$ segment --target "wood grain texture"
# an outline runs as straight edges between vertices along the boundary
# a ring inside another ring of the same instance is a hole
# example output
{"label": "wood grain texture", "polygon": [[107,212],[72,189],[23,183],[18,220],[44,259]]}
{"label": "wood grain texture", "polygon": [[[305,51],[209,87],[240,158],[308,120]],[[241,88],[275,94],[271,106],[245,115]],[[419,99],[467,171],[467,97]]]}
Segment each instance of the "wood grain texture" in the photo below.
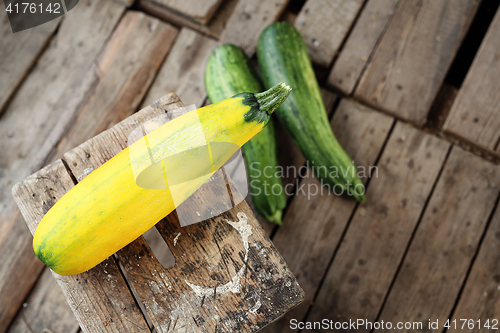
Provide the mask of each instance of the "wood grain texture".
{"label": "wood grain texture", "polygon": [[[178,220],[173,217],[159,223],[158,227],[176,258],[176,264],[173,269],[165,271],[158,268],[156,260],[148,256],[147,244],[137,241],[126,247],[119,255],[124,262],[124,266],[147,309],[156,327],[160,332],[178,331],[195,332],[255,332],[280,316],[302,300],[303,294],[294,277],[288,270],[285,263],[268,238],[246,203],[242,202],[234,209],[208,221],[180,229]],[[249,243],[248,260],[241,235],[228,222],[245,223],[247,217],[252,230]],[[174,238],[181,233],[174,247]],[[202,291],[195,290],[200,286],[204,287]]]}
{"label": "wood grain texture", "polygon": [[10,333],[26,333],[41,332],[49,330],[53,332],[58,332],[77,333],[80,329],[77,321],[68,305],[63,293],[54,279],[49,269],[45,269],[43,273],[38,280],[33,290],[15,319],[8,331]]}
{"label": "wood grain texture", "polygon": [[258,39],[262,31],[270,24],[278,20],[288,4],[289,0],[264,0],[242,1],[240,0],[233,11],[225,27],[220,36],[219,43],[230,43],[240,47],[244,50],[247,55],[251,57],[255,52]]}
{"label": "wood grain texture", "polygon": [[[61,276],[52,272],[64,294],[84,333],[85,332],[113,332],[134,331],[138,328],[147,332],[149,331],[146,322],[128,289],[124,279],[113,258],[108,258],[96,267],[81,274],[70,276]],[[13,192],[14,197],[32,234],[45,213],[68,191],[75,185],[62,160],[58,160],[15,185]],[[59,325],[68,325],[60,321],[66,318],[59,318]],[[49,318],[56,320],[53,316]]]}
{"label": "wood grain texture", "polygon": [[170,11],[179,14],[202,24],[206,24],[208,23],[222,1],[223,0],[139,0],[143,3],[149,3],[148,6],[154,6],[163,11]]}
{"label": "wood grain texture", "polygon": [[[374,322],[410,239],[448,151],[450,145],[443,141],[403,123],[398,122],[392,132],[378,163],[379,175],[371,180],[366,195],[367,201],[358,207],[350,223],[346,233],[331,265],[307,320],[314,321],[329,318],[342,322],[361,318]],[[366,332],[360,329],[355,332]]]}
{"label": "wood grain texture", "polygon": [[[157,227],[170,248],[176,260],[175,267],[166,271],[157,261],[142,236],[117,253],[133,287],[144,305],[156,329],[160,332],[233,332],[237,330],[243,332],[254,332],[280,316],[303,299],[303,293],[287,266],[253,215],[247,204],[243,201],[233,209],[209,220],[181,228],[175,212],[159,223]],[[64,157],[76,178],[81,180],[88,172],[88,168],[93,170],[127,146],[126,140],[133,127],[125,126],[121,123],[78,147]],[[194,194],[201,206],[211,198],[221,195],[216,179],[223,180],[222,172],[218,171],[207,183]],[[129,124],[137,126],[138,122],[156,117],[169,109],[155,102],[156,108],[147,108],[128,118]],[[193,212],[203,210],[199,205],[192,207]],[[238,226],[233,226],[227,221],[236,222]],[[222,190],[227,191],[224,181]],[[248,228],[239,230],[239,226]]]}
{"label": "wood grain texture", "polygon": [[211,37],[218,38],[223,30],[228,20],[238,1],[239,0],[224,0],[219,7],[208,24],[202,24],[192,20],[176,12],[165,10],[162,6],[157,6],[155,2],[147,0],[142,0],[138,2],[138,6],[141,10],[146,12],[155,17],[159,18],[176,26],[189,28]]}
{"label": "wood grain texture", "polygon": [[324,67],[329,67],[340,47],[347,35],[356,17],[365,0],[353,0],[349,1],[337,0],[308,0],[302,8],[295,21],[295,26],[301,33],[305,41],[312,61],[317,64]]}
{"label": "wood grain texture", "polygon": [[474,0],[459,1],[447,0],[410,0],[401,2],[377,48],[355,92],[355,96],[371,104],[381,108],[400,118],[413,122],[420,126],[424,124],[431,105],[440,87],[478,7],[478,2]]}
{"label": "wood grain texture", "polygon": [[7,14],[0,15],[0,34],[2,37],[0,41],[0,75],[2,79],[0,82],[0,114],[2,113],[9,99],[27,74],[52,36],[60,22],[60,18],[55,19],[42,25],[13,34]]}
{"label": "wood grain texture", "polygon": [[461,318],[472,318],[481,322],[481,328],[479,328],[476,321],[475,329],[467,330],[458,329],[453,331],[460,332],[484,332],[487,328],[483,326],[488,320],[491,327],[493,324],[491,319],[498,319],[500,315],[500,304],[499,291],[500,277],[498,267],[498,263],[500,259],[500,253],[498,250],[500,247],[500,207],[497,207],[478,254],[457,305],[451,319],[456,319],[459,323]]}
{"label": "wood grain texture", "polygon": [[490,150],[500,153],[500,93],[500,65],[500,51],[498,43],[500,39],[500,11],[497,12],[493,20],[456,99],[444,126],[444,130],[448,132],[468,140]]}
{"label": "wood grain texture", "polygon": [[362,11],[340,53],[329,75],[327,84],[340,90],[349,95],[352,93],[362,74],[378,42],[394,13],[396,7],[401,1],[387,0],[368,0]]}
{"label": "wood grain texture", "polygon": [[[308,171],[306,176],[300,183],[300,189],[295,196],[284,218],[283,227],[279,228],[273,239],[274,243],[287,262],[306,294],[306,298],[304,302],[289,312],[280,320],[264,329],[263,332],[290,332],[290,319],[304,318],[342,234],[356,205],[355,201],[346,197],[339,197],[330,192],[325,188],[320,192],[320,182]],[[393,123],[393,118],[376,112],[355,102],[343,99],[334,115],[332,122],[332,127],[340,143],[354,160],[356,165],[367,170],[374,165]],[[366,183],[367,178],[361,178]]]}
{"label": "wood grain texture", "polygon": [[85,95],[77,95],[75,100],[70,103],[80,105],[78,116],[57,146],[55,155],[58,159],[66,152],[88,139],[109,128],[135,112],[159,69],[177,34],[177,29],[156,19],[142,13],[129,10],[123,17],[100,56],[95,63],[95,67],[87,75],[87,81],[93,83]]}
{"label": "wood grain texture", "polygon": [[[476,251],[482,234],[494,207],[500,191],[500,168],[455,146],[451,152],[424,214],[383,309],[379,320],[395,322],[401,321],[422,322],[424,328],[429,332],[442,332],[442,325],[437,329],[427,328],[429,317],[433,321],[445,322],[452,310]],[[401,332],[409,332],[413,330],[397,330]],[[463,318],[469,318],[470,314]]]}
{"label": "wood grain texture", "polygon": [[31,233],[34,234],[36,228],[44,215],[55,203],[66,192],[74,186],[74,184],[63,163],[61,160],[57,160],[28,177],[22,181],[14,185],[12,192],[13,197]]}
{"label": "wood grain texture", "polygon": [[174,44],[144,100],[143,107],[155,101],[166,93],[174,92],[188,105],[194,104],[198,107],[201,107],[206,97],[206,92],[204,84],[205,65],[212,50],[217,46],[217,42],[190,29],[186,28],[182,28],[174,43]]}
{"label": "wood grain texture", "polygon": [[119,3],[120,4],[121,4],[126,7],[131,7],[135,2],[135,0],[113,0]]}
{"label": "wood grain texture", "polygon": [[2,138],[0,145],[0,255],[3,259],[0,264],[0,332],[4,332],[42,270],[43,266],[33,254],[30,236],[11,196],[11,187],[42,166],[78,110],[78,106],[69,103],[84,87],[83,79],[111,34],[123,13],[124,8],[118,4],[111,1],[83,0],[74,9],[67,13],[59,27],[57,35],[53,37],[27,77],[14,96],[0,119],[0,131]]}

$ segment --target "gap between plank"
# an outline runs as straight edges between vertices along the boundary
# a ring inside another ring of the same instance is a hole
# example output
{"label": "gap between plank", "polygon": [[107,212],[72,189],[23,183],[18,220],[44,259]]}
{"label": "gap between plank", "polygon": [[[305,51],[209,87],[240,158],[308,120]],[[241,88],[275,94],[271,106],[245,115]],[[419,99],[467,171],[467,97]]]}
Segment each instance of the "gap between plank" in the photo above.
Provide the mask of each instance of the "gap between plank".
{"label": "gap between plank", "polygon": [[353,88],[350,95],[353,95],[357,88],[366,70],[368,65],[371,61],[375,52],[378,48],[382,39],[385,34],[387,30],[387,29],[394,18],[396,12],[399,6],[400,6],[401,0],[396,0],[394,1],[398,1],[396,5],[393,10],[393,12],[391,16],[384,27],[368,57],[368,59],[362,69],[359,76],[357,78]]}
{"label": "gap between plank", "polygon": [[[495,164],[500,164],[500,156],[499,152],[493,151],[481,146],[474,142],[469,141],[454,134],[441,131],[437,130],[433,130],[428,128],[424,128],[423,130],[435,135],[443,138],[447,141],[460,147],[464,150],[469,152],[487,161],[491,162]],[[497,150],[500,145],[500,137],[496,148]]]}
{"label": "gap between plank", "polygon": [[121,275],[130,292],[132,297],[136,303],[136,305],[139,309],[151,332],[153,332],[154,328],[152,321],[148,314],[145,306],[140,300],[138,296],[136,291],[130,282],[130,278],[126,273],[124,268],[115,252],[112,256],[115,263],[116,264]]}
{"label": "gap between plank", "polygon": [[358,21],[361,14],[365,8],[369,0],[364,0],[364,1],[361,5],[355,17],[343,39],[336,52],[330,64],[326,67],[327,69],[327,73],[325,81],[323,84],[324,86],[328,85],[324,83],[326,83],[335,63],[348,40]]}
{"label": "gap between plank", "polygon": [[75,186],[78,182],[78,180],[77,179],[72,172],[67,162],[63,159],[61,159],[61,161],[67,172],[72,180]]}
{"label": "gap between plank", "polygon": [[465,36],[461,44],[445,77],[444,83],[445,82],[457,88],[460,88],[474,60],[495,15],[500,5],[500,1],[496,0],[482,0],[481,4],[480,4]]}
{"label": "gap between plank", "polygon": [[[328,264],[319,283],[312,300],[302,320],[302,323],[306,321],[310,313],[318,295],[323,285],[327,275],[332,265],[349,227],[354,216],[358,208],[360,203],[357,201],[355,206],[349,217],[345,227],[339,240],[336,246]],[[398,121],[393,116],[393,123],[387,135],[375,161],[374,166],[378,166],[382,155]],[[371,181],[369,177],[365,185],[365,192],[368,187]],[[299,333],[303,331],[300,329]]]}
{"label": "gap between plank", "polygon": [[291,0],[288,4],[284,11],[288,11],[296,15],[298,15],[304,5],[305,5],[306,1],[307,0]]}
{"label": "gap between plank", "polygon": [[[496,200],[494,207],[491,212],[488,218],[487,223],[484,229],[482,234],[475,252],[473,256],[470,264],[461,286],[457,295],[454,303],[450,313],[447,318],[451,320],[453,316],[461,298],[464,289],[474,265],[480,250],[485,237],[497,210],[500,210],[500,194]],[[448,328],[444,328],[442,333],[446,333],[448,330]]]}
{"label": "gap between plank", "polygon": [[[384,298],[376,317],[375,316],[375,321],[379,320],[386,303],[389,295],[398,276],[416,233],[424,215],[426,211],[428,205],[433,195],[438,182],[439,182],[441,176],[451,152],[453,145],[449,147],[442,165],[441,166],[435,181],[422,209],[414,229],[408,242],[400,262],[395,273],[387,291]],[[370,333],[374,333],[375,329],[371,329]]]}
{"label": "gap between plank", "polygon": [[[440,131],[449,114],[450,109],[469,71],[487,33],[500,4],[500,2],[493,0],[483,0],[479,6],[466,34],[455,56],[442,84],[438,91],[429,110],[426,122],[423,126],[435,130]],[[439,104],[450,98],[451,89],[455,88],[456,92],[449,104],[450,108],[446,109],[438,108]],[[447,89],[446,85],[450,86]]]}

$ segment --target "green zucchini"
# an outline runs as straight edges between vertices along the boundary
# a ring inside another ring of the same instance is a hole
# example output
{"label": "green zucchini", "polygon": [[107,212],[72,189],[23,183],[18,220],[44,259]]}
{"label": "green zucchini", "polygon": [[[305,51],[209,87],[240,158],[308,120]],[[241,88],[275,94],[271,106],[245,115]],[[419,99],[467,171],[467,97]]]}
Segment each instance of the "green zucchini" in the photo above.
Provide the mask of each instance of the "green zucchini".
{"label": "green zucchini", "polygon": [[[351,159],[339,144],[331,129],[322,99],[319,86],[315,76],[305,43],[300,33],[291,25],[285,22],[276,22],[265,29],[259,38],[257,49],[258,60],[263,81],[266,87],[270,87],[279,82],[286,82],[292,89],[288,99],[276,111],[278,118],[299,148],[316,178],[336,193],[343,193],[353,197],[362,203],[365,199],[363,182],[357,177],[357,170]],[[342,192],[338,189],[340,185]]]}
{"label": "green zucchini", "polygon": [[[265,168],[277,171],[277,155],[274,131],[273,117],[267,126],[258,134],[242,147],[248,172],[252,197],[256,210],[268,221],[280,225],[282,224],[282,212],[286,205],[286,197],[281,178],[277,177],[276,172],[265,173]],[[215,49],[210,56],[206,66],[205,83],[209,99],[212,103],[216,103],[226,98],[242,92],[262,92],[263,87],[248,58],[240,48],[230,44],[224,44]]]}

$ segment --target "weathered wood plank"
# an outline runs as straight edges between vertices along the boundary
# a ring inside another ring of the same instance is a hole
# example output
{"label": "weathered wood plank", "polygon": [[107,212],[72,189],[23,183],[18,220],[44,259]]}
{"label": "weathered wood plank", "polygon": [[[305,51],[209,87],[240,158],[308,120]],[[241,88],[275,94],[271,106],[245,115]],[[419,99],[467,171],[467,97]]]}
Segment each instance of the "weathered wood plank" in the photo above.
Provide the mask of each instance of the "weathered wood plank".
{"label": "weathered wood plank", "polygon": [[14,185],[12,192],[13,197],[31,233],[34,233],[38,224],[46,213],[64,193],[75,185],[61,160],[57,160],[22,181]]}
{"label": "weathered wood plank", "polygon": [[188,105],[194,104],[198,107],[201,107],[206,97],[206,92],[204,82],[205,65],[212,50],[217,46],[217,42],[198,33],[188,28],[182,28],[172,47],[167,57],[144,100],[143,107],[155,101],[166,93],[175,92]]}
{"label": "weathered wood plank", "polygon": [[126,7],[131,7],[135,2],[135,0],[113,0],[125,6]]}
{"label": "weathered wood plank", "polygon": [[[500,168],[455,146],[448,159],[406,256],[386,302],[379,320],[395,322],[401,321],[422,322],[424,327],[428,326],[428,319],[444,323],[452,310],[467,273],[488,219],[494,207],[500,191]],[[442,325],[437,329],[429,329],[429,332],[442,332]],[[411,330],[398,330],[402,332],[408,332]],[[469,314],[463,318],[469,318]]]}
{"label": "weathered wood plank", "polygon": [[90,72],[88,81],[93,82],[93,87],[87,94],[76,96],[76,100],[70,102],[80,105],[80,110],[77,118],[57,146],[55,155],[59,158],[66,152],[88,139],[109,128],[135,112],[159,69],[177,34],[177,29],[152,17],[136,11],[127,11],[120,23]]}
{"label": "weathered wood plank", "polygon": [[255,0],[253,1],[239,1],[232,13],[220,36],[219,43],[230,43],[240,47],[245,51],[247,55],[252,56],[255,52],[259,36],[265,27],[277,20],[283,12],[288,4],[289,0]]}
{"label": "weathered wood plank", "polygon": [[33,253],[30,236],[11,196],[11,187],[42,166],[78,110],[78,106],[69,103],[77,92],[84,90],[86,83],[82,80],[111,34],[124,11],[124,7],[112,1],[82,0],[76,7],[65,15],[56,35],[52,39],[15,95],[0,120],[0,134],[8,136],[0,141],[0,253],[3,259],[0,264],[0,333],[4,331],[24,300],[43,267]]}
{"label": "weathered wood plank", "polygon": [[[290,319],[304,318],[342,234],[356,205],[355,201],[349,198],[336,196],[325,188],[323,193],[320,192],[321,184],[309,171],[300,184],[299,190],[294,198],[284,218],[284,227],[279,228],[273,239],[274,243],[287,262],[306,294],[305,302],[293,309],[277,322],[264,329],[264,332],[276,332],[289,331]],[[392,117],[381,114],[357,103],[343,99],[340,104],[332,120],[332,127],[339,141],[360,168],[359,172],[366,168],[366,174],[375,163],[394,121]],[[361,178],[366,182],[367,178]]]}
{"label": "weathered wood plank", "polygon": [[[498,319],[500,315],[500,302],[499,287],[500,277],[498,273],[498,263],[500,260],[500,253],[498,250],[500,247],[500,207],[497,207],[495,214],[490,224],[478,254],[459,300],[457,307],[452,315],[452,320],[456,319],[459,323],[461,319],[475,319],[474,329],[468,330],[462,330],[458,329],[453,331],[460,332],[484,332],[487,328],[485,324],[489,323],[490,327],[494,325],[493,319]],[[481,327],[477,324],[480,319]]]}
{"label": "weathered wood plank", "polygon": [[379,175],[371,181],[366,194],[367,201],[359,206],[355,213],[327,274],[308,318],[311,321],[319,321],[323,318],[330,318],[342,322],[361,318],[374,322],[413,232],[449,149],[449,144],[431,135],[420,131],[398,121],[378,162]]}
{"label": "weathered wood plank", "polygon": [[[142,236],[117,253],[134,288],[145,306],[156,329],[160,332],[180,331],[191,332],[233,332],[237,330],[244,332],[254,332],[300,302],[303,296],[301,289],[245,202],[241,202],[236,208],[204,222],[181,228],[175,212],[158,224],[158,229],[174,254],[177,262],[172,269],[166,270],[159,265]],[[64,157],[77,179],[83,178],[89,170],[97,167],[127,146],[126,139],[132,128],[123,127],[119,124],[78,147]],[[214,183],[222,175],[220,170],[211,182],[207,183],[193,195],[200,199],[200,203],[220,195]],[[158,112],[150,108],[141,111],[128,119],[141,117],[145,119],[157,116]],[[196,205],[192,211],[202,210]],[[238,223],[233,226],[225,220]],[[137,120],[129,123],[137,125]]]}
{"label": "weathered wood plank", "polygon": [[196,22],[184,16],[177,13],[158,6],[153,2],[147,0],[138,2],[139,8],[155,17],[156,17],[180,27],[186,27],[215,38],[218,38],[223,30],[228,20],[238,1],[239,0],[224,0],[215,13],[210,21],[207,25]]}
{"label": "weathered wood plank", "polygon": [[78,323],[67,303],[64,295],[54,279],[49,269],[45,269],[26,302],[8,331],[10,333],[19,333],[48,332],[58,332],[77,333],[79,329]]}
{"label": "weathered wood plank", "polygon": [[356,17],[365,0],[354,0],[350,1],[336,0],[308,0],[302,8],[295,21],[295,26],[301,33],[305,41],[312,61],[323,67],[329,67],[340,47],[347,35]]}
{"label": "weathered wood plank", "polygon": [[372,54],[378,42],[393,14],[397,5],[401,1],[387,0],[368,0],[355,24],[332,69],[328,78],[327,84],[336,88],[349,95],[352,93]]}
{"label": "weathered wood plank", "polygon": [[207,24],[223,0],[141,0],[141,4],[151,7],[156,7],[160,11],[169,11],[188,18],[202,24]]}
{"label": "weathered wood plank", "polygon": [[499,112],[500,106],[500,68],[499,64],[500,54],[500,49],[497,44],[500,39],[500,11],[497,11],[496,15],[485,37],[449,114],[444,126],[444,130],[448,132],[468,140],[490,150],[500,153],[500,116]]}
{"label": "weathered wood plank", "polygon": [[3,112],[7,102],[29,71],[52,36],[56,28],[60,22],[60,18],[55,19],[42,25],[13,34],[7,14],[0,16],[0,34],[2,37],[0,41],[0,75],[2,79],[0,82],[0,114]]}
{"label": "weathered wood plank", "polygon": [[[139,327],[147,333],[149,330],[144,318],[140,312],[113,258],[108,258],[93,269],[78,275],[70,276],[61,276],[53,273],[54,277],[63,291],[70,306],[84,332],[121,332],[129,330],[134,331]],[[37,172],[16,185],[13,190],[14,197],[32,234],[45,213],[69,190],[75,185],[61,159],[53,163]],[[48,317],[54,320],[54,317]],[[63,306],[60,311],[64,310]]]}
{"label": "weathered wood plank", "polygon": [[478,7],[477,0],[455,1],[451,0],[423,1],[412,0],[401,2],[377,48],[355,92],[355,96],[360,98],[368,103],[384,109],[398,117],[415,123],[420,126],[424,124],[431,105],[440,87]]}

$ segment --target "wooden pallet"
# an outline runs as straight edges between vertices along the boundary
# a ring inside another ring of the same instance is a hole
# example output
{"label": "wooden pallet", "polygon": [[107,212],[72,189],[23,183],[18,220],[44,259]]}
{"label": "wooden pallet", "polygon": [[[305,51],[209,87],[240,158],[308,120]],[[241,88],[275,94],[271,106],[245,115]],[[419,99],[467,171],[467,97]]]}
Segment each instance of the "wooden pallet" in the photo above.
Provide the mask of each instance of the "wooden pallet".
{"label": "wooden pallet", "polygon": [[336,88],[347,94],[352,94],[380,38],[389,21],[394,13],[394,8],[402,1],[384,0],[368,0],[339,55],[328,77],[328,85]]}
{"label": "wooden pallet", "polygon": [[[265,326],[299,303],[303,298],[303,292],[281,257],[246,203],[243,201],[230,211],[204,222],[181,228],[175,212],[159,223],[157,228],[169,246],[176,259],[176,265],[168,271],[159,264],[142,236],[117,253],[118,262],[111,257],[87,272],[73,276],[61,276],[53,274],[63,291],[84,332],[122,332],[128,330],[150,330],[137,304],[144,303],[147,314],[158,332],[235,332],[254,332]],[[126,147],[129,134],[138,124],[183,106],[177,96],[170,94],[65,154],[63,158],[42,169],[14,187],[13,192],[16,201],[32,233],[43,216],[56,201],[89,173]],[[213,177],[214,181],[208,182],[194,194],[198,198],[210,198],[217,189],[217,179],[225,180],[220,170]],[[129,276],[130,288],[122,276]],[[132,289],[137,293],[138,299],[134,298]],[[199,205],[193,205],[192,209],[200,209]]]}
{"label": "wooden pallet", "polygon": [[474,0],[461,1],[457,2],[452,0],[420,1],[401,1],[390,21],[387,28],[376,47],[355,91],[354,95],[365,102],[382,109],[398,117],[415,123],[420,126],[425,124],[429,110],[444,80],[446,74],[478,8],[478,2]]}
{"label": "wooden pallet", "polygon": [[[495,107],[496,67],[487,66],[488,59],[495,59],[499,11],[461,88],[439,85],[480,1],[375,0],[355,1],[348,5],[340,1],[328,1],[330,17],[336,14],[330,7],[340,9],[346,14],[325,26],[314,0],[307,0],[297,16],[287,0],[253,1],[224,0],[207,23],[200,23],[171,8],[147,5],[157,1],[137,1],[136,7],[177,26],[180,30],[150,16],[129,11],[111,1],[79,0],[81,4],[52,26],[44,25],[28,34],[2,39],[0,73],[12,73],[0,88],[0,133],[8,133],[0,141],[0,251],[3,260],[0,266],[0,303],[5,305],[0,310],[0,332],[27,333],[47,328],[55,332],[77,333],[79,326],[50,272],[34,257],[29,234],[10,194],[12,185],[75,146],[130,115],[141,105],[145,107],[167,91],[176,91],[187,104],[207,103],[203,80],[204,64],[214,46],[224,41],[236,43],[252,55],[260,31],[285,11],[281,18],[295,25],[305,36],[314,62],[322,68],[317,73],[320,81],[328,76],[327,86],[376,107],[371,108],[352,100],[329,100],[334,104],[332,125],[339,140],[358,165],[377,164],[380,169],[387,166],[382,158],[396,153],[394,131],[400,127],[418,136],[429,137],[416,130],[407,128],[393,118],[403,118],[418,126],[423,124],[432,102],[431,114],[440,115],[439,124],[430,126],[438,131],[444,121],[445,137],[464,146],[482,146],[481,152],[499,153]],[[410,224],[392,250],[400,255],[399,260],[373,255],[373,261],[380,261],[388,275],[375,280],[362,278],[357,283],[367,296],[356,300],[365,307],[345,302],[351,295],[342,291],[356,282],[356,274],[348,274],[344,264],[359,273],[356,262],[346,262],[336,258],[352,252],[352,242],[368,242],[369,251],[376,252],[378,238],[365,239],[359,224],[367,226],[362,214],[377,214],[377,208],[330,196],[316,196],[310,201],[301,193],[290,197],[282,228],[260,221],[305,290],[307,300],[264,330],[268,332],[290,332],[290,318],[312,320],[326,316],[330,319],[365,316],[386,320],[409,318],[419,312],[426,314],[434,303],[440,306],[438,317],[490,319],[499,315],[497,254],[500,210],[491,211],[496,194],[494,188],[482,187],[482,193],[466,196],[472,189],[464,178],[478,181],[483,179],[469,176],[496,169],[492,165],[454,147],[434,151],[444,160],[438,176],[425,175],[418,179],[431,183],[432,189],[422,208],[413,210],[406,220]],[[279,131],[280,146],[291,148],[280,150],[280,165],[301,167],[305,161],[284,131]],[[454,206],[473,206],[475,195],[480,199],[477,212],[471,207],[470,227],[458,216],[451,218]],[[366,90],[364,79],[388,96],[379,103],[371,102],[360,93]],[[444,293],[421,294],[427,278],[436,286],[442,286],[441,279],[454,286]],[[440,62],[439,71],[414,72],[409,64]],[[413,76],[420,80],[416,90],[393,84]],[[463,252],[456,253],[446,236],[468,236],[457,243]],[[439,229],[430,207],[441,204]],[[407,215],[402,201],[399,207],[392,207],[390,215]],[[455,263],[446,271],[440,270],[448,261],[441,256],[445,252]],[[450,187],[455,192],[448,201],[438,195]],[[423,90],[427,93],[417,106],[410,101]],[[417,52],[403,52],[417,42],[424,46]],[[432,242],[428,251],[422,251],[421,244],[429,236]],[[395,201],[400,193],[397,188],[386,187]],[[314,185],[315,181],[308,176],[299,185]],[[468,231],[471,227],[484,232],[484,238]],[[383,301],[366,293],[376,283],[374,291]],[[323,67],[334,60],[330,74]],[[396,65],[386,61],[392,51]],[[394,175],[400,178],[407,171],[403,168]],[[375,187],[377,179],[371,179],[367,188]],[[156,243],[167,245],[158,233]],[[435,244],[434,231],[443,241]],[[389,68],[385,80],[383,73],[385,64]],[[367,275],[378,272],[368,266]],[[406,142],[409,136],[405,134],[398,138]],[[230,177],[242,177],[233,170]],[[403,34],[402,25],[412,34]],[[309,252],[298,250],[311,245]],[[378,309],[366,312],[368,305]],[[431,101],[436,94],[442,101]]]}

